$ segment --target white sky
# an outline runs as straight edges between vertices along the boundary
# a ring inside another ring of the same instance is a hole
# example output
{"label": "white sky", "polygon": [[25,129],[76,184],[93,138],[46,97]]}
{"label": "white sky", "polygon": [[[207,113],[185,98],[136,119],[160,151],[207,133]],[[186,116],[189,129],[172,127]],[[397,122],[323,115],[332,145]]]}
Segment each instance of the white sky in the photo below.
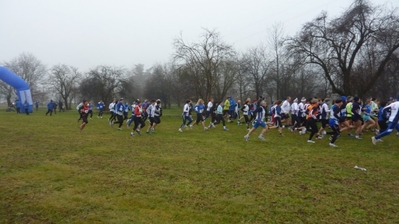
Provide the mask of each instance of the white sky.
{"label": "white sky", "polygon": [[[49,67],[60,63],[74,66],[83,71],[98,65],[105,65],[122,66],[129,68],[135,64],[144,64],[146,69],[157,63],[164,63],[169,62],[174,50],[172,45],[173,39],[183,32],[183,38],[190,42],[198,41],[203,28],[220,32],[225,42],[232,45],[240,52],[264,42],[268,34],[267,30],[277,23],[283,23],[286,34],[292,35],[299,31],[301,26],[325,10],[332,16],[338,15],[351,4],[353,0],[279,0],[275,1],[267,0],[203,0],[199,1],[183,0],[30,0],[0,0],[0,62],[11,60],[24,52],[30,52]],[[399,0],[371,0],[372,4],[377,5],[386,3],[393,7],[399,7]]]}

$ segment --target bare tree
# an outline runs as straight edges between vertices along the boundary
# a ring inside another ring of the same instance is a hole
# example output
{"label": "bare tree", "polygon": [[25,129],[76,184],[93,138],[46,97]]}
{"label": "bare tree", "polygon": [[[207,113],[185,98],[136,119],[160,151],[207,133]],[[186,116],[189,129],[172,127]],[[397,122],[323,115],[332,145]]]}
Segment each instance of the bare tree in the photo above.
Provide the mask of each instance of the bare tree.
{"label": "bare tree", "polygon": [[270,65],[266,51],[266,47],[262,45],[257,46],[259,47],[250,48],[245,56],[246,58],[246,72],[251,75],[249,76],[251,77],[250,82],[253,88],[256,95],[256,99],[263,94],[265,90],[266,80],[267,75],[269,72]]}
{"label": "bare tree", "polygon": [[293,74],[298,68],[299,65],[296,62],[292,57],[290,57],[286,50],[285,45],[284,32],[284,28],[282,24],[276,24],[269,30],[268,43],[271,49],[271,58],[270,62],[271,64],[271,71],[270,76],[267,78],[274,81],[274,87],[277,99],[281,99],[286,97],[290,91],[291,86],[292,82],[291,78]]}
{"label": "bare tree", "polygon": [[375,85],[375,88],[371,89],[368,96],[378,97],[382,100],[380,101],[385,101],[390,98],[388,97],[393,97],[397,96],[398,92],[399,80],[399,52],[397,52],[397,53],[393,55],[393,59],[389,61],[384,70],[384,74],[379,78]]}
{"label": "bare tree", "polygon": [[[33,54],[27,53],[22,53],[17,57],[7,62],[4,62],[4,66],[14,73],[21,77],[24,81],[28,83],[32,93],[33,99],[39,91],[36,89],[41,80],[45,77],[46,73],[46,68]],[[6,96],[7,102],[9,104],[11,104],[11,97],[16,94],[9,91],[14,89],[3,82],[0,82],[0,93]]]}
{"label": "bare tree", "polygon": [[140,99],[144,97],[144,87],[146,83],[146,81],[148,77],[148,73],[150,73],[151,69],[145,70],[145,69],[143,64],[135,64],[133,68],[127,71],[127,77],[122,84],[123,84],[123,92],[120,93],[123,95],[129,97],[133,99]]}
{"label": "bare tree", "polygon": [[83,80],[80,86],[80,93],[87,99],[91,99],[93,100],[98,99],[102,99],[105,103],[109,103],[112,99],[117,97],[117,93],[119,93],[121,86],[122,81],[125,80],[124,70],[120,68],[107,66],[97,66],[96,68],[92,69],[87,73],[87,77]]}
{"label": "bare tree", "polygon": [[314,97],[312,96],[326,97],[328,90],[325,89],[325,80],[322,76],[320,79],[320,69],[314,65],[312,66],[303,67],[299,68],[292,78],[291,92],[286,95],[301,97]]}
{"label": "bare tree", "polygon": [[222,62],[234,56],[234,51],[231,45],[226,44],[222,41],[219,33],[215,31],[210,31],[205,29],[205,31],[201,38],[200,42],[191,44],[186,43],[183,39],[182,35],[174,40],[174,46],[176,50],[174,54],[174,59],[176,63],[181,62],[181,66],[188,66],[187,72],[194,78],[193,81],[197,82],[198,92],[198,97],[209,99],[211,96],[214,89],[215,81],[219,68]]}
{"label": "bare tree", "polygon": [[7,101],[7,105],[11,105],[12,103],[11,99],[14,95],[15,97],[15,92],[13,88],[13,87],[2,81],[0,81],[0,95],[6,96],[5,97]]}
{"label": "bare tree", "polygon": [[64,64],[60,65],[56,65],[51,68],[51,72],[49,80],[49,84],[50,84],[52,89],[56,91],[63,101],[66,109],[68,110],[72,109],[70,104],[73,92],[76,90],[79,79],[82,75],[78,70],[78,69],[71,66],[68,66]]}
{"label": "bare tree", "polygon": [[167,65],[154,65],[153,68],[152,74],[150,74],[146,82],[145,88],[144,92],[145,96],[151,99],[161,99],[162,103],[163,103],[164,107],[170,106],[171,96],[173,94],[173,90],[171,87],[171,80],[170,80],[168,75],[170,72],[170,70]]}
{"label": "bare tree", "polygon": [[239,67],[236,63],[236,61],[223,61],[219,67],[215,77],[215,85],[214,83],[215,89],[215,96],[217,100],[224,100],[227,94],[232,88],[236,80],[239,71]]}
{"label": "bare tree", "polygon": [[[189,66],[182,66],[174,64],[171,66],[171,70],[168,78],[170,81],[171,89],[173,89],[172,99],[176,102],[178,106],[187,99],[192,98],[195,96],[192,90],[197,88],[195,84],[196,83],[192,81],[192,77],[190,74],[190,70]],[[197,96],[200,94],[196,94]],[[198,93],[197,91],[194,92]]]}
{"label": "bare tree", "polygon": [[249,87],[251,78],[249,77],[248,68],[247,63],[248,65],[248,59],[245,54],[241,54],[237,60],[236,58],[237,72],[236,80],[235,84],[238,89],[239,94],[239,98],[243,101],[244,97],[248,97],[251,91],[251,88]]}
{"label": "bare tree", "polygon": [[[289,45],[291,50],[304,56],[305,62],[318,65],[323,69],[324,75],[329,82],[334,92],[341,94],[357,94],[362,95],[372,88],[378,79],[384,72],[384,68],[391,59],[394,53],[399,47],[399,18],[395,9],[389,10],[382,6],[373,7],[365,0],[356,0],[340,17],[330,20],[325,12],[311,22],[307,23],[302,29],[299,35],[291,39]],[[378,56],[375,67],[369,71],[371,73],[368,79],[364,81],[361,89],[355,89],[353,85],[359,81],[352,73],[360,61],[359,55],[365,50],[367,45],[376,45],[369,50],[378,50]]]}

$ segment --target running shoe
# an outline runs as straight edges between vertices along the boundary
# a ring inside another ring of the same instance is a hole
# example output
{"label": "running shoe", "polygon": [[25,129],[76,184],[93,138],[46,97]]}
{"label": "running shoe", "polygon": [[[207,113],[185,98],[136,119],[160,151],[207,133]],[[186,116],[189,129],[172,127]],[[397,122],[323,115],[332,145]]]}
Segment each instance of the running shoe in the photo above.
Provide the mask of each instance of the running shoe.
{"label": "running shoe", "polygon": [[373,146],[374,145],[376,145],[377,141],[377,140],[374,136],[372,137],[371,138]]}

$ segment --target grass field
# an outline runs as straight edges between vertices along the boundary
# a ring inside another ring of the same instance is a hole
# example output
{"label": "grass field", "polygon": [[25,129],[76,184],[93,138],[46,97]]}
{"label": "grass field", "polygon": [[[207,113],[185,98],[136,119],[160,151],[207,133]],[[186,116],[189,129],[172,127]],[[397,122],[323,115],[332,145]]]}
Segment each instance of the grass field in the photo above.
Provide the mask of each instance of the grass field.
{"label": "grass field", "polygon": [[[199,126],[181,133],[177,131],[181,121],[179,117],[182,109],[164,110],[161,124],[153,134],[132,137],[124,124],[122,132],[110,127],[107,122],[108,114],[103,120],[94,116],[81,134],[78,129],[77,112],[72,111],[45,116],[44,110],[25,116],[0,110],[0,223],[399,223],[399,137],[392,135],[384,138],[384,142],[374,147],[370,142],[371,133],[366,133],[360,141],[343,135],[336,143],[339,148],[329,148],[327,139],[319,140],[314,145],[306,142],[308,135],[300,136],[284,130],[285,137],[279,137],[276,129],[267,131],[265,143],[257,139],[258,130],[247,143],[243,138],[246,133],[245,127],[228,123],[229,131],[223,131],[221,127],[205,131]],[[354,169],[355,165],[365,167],[367,171]]]}

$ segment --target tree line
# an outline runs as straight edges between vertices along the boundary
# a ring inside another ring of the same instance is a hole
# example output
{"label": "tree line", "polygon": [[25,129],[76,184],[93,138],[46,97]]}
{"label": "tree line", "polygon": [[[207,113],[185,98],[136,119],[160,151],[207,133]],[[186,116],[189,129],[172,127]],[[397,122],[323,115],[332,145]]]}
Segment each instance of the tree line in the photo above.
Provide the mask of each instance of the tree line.
{"label": "tree line", "polygon": [[[63,102],[67,109],[71,109],[72,102],[83,97],[94,101],[103,100],[107,103],[117,97],[123,97],[132,103],[135,99],[153,98],[162,99],[164,106],[169,107],[173,104],[179,105],[187,99],[208,99],[213,96],[219,102],[231,94],[234,98],[243,99],[248,97],[257,98],[263,96],[270,100],[282,99],[288,96],[314,96],[325,97],[335,94],[365,97],[371,96],[386,99],[397,94],[399,83],[399,16],[396,8],[391,8],[387,5],[375,6],[364,0],[357,0],[340,15],[332,18],[325,12],[303,25],[298,33],[292,36],[285,36],[283,25],[277,24],[270,28],[265,42],[238,53],[232,45],[225,42],[217,30],[204,29],[199,39],[193,43],[185,41],[182,35],[173,40],[174,51],[172,60],[164,64],[157,64],[146,70],[141,63],[129,69],[112,66],[100,65],[84,73],[72,66],[61,64],[47,68],[33,54],[23,53],[19,57],[3,63],[4,65],[27,81],[31,87],[33,98],[43,102],[53,97]],[[0,82],[0,94],[9,104],[14,93],[12,88]]]}

